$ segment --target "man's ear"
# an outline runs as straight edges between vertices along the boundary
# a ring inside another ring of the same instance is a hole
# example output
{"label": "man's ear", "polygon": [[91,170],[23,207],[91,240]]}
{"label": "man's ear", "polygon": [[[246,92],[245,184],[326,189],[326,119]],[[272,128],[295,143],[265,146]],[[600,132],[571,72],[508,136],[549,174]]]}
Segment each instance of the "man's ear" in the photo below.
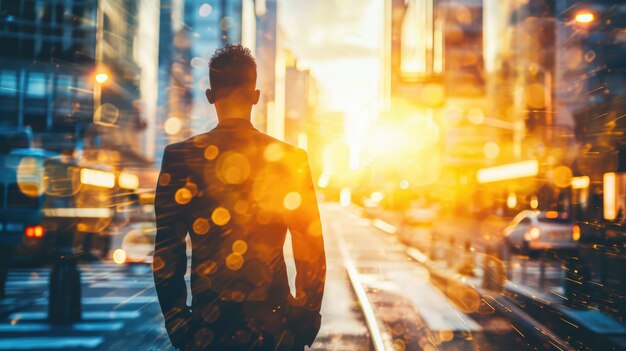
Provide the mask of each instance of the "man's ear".
{"label": "man's ear", "polygon": [[260,96],[260,90],[256,89],[253,96],[252,104],[255,105],[259,102]]}
{"label": "man's ear", "polygon": [[214,92],[210,89],[206,89],[205,94],[207,99],[210,104],[214,104],[215,102],[215,96]]}

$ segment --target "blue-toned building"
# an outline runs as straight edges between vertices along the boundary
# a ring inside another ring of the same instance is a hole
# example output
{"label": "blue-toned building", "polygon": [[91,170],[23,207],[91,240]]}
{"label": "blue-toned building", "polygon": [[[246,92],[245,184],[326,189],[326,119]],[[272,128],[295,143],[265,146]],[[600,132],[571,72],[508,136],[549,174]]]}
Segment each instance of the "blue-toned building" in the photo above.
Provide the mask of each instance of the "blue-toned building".
{"label": "blue-toned building", "polygon": [[[34,138],[34,146],[57,150],[65,148],[110,150],[119,152],[121,163],[145,164],[153,152],[153,134],[156,109],[157,51],[158,29],[159,1],[147,0],[2,0],[0,4],[0,45],[3,49],[0,54],[0,127],[6,129],[31,128]],[[95,78],[99,73],[104,80],[99,83]]]}

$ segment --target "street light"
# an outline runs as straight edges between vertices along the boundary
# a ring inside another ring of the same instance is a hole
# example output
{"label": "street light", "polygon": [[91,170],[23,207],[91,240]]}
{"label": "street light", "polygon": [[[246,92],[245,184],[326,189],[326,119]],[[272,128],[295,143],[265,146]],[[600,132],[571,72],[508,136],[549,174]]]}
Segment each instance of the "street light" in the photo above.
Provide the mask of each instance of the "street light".
{"label": "street light", "polygon": [[108,79],[109,78],[107,73],[101,72],[103,73],[98,73],[95,75],[95,79],[97,83],[101,84],[105,83]]}
{"label": "street light", "polygon": [[588,11],[584,10],[579,12],[575,15],[575,20],[577,23],[584,24],[588,24],[592,22],[595,18],[594,14]]}

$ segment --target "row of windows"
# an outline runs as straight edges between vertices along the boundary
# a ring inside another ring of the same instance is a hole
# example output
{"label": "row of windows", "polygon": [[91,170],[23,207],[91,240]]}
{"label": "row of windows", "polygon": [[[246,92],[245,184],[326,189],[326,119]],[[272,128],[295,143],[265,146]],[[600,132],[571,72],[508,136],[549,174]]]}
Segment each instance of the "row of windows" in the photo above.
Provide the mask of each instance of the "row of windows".
{"label": "row of windows", "polygon": [[47,0],[43,1],[31,0],[18,1],[14,0],[0,0],[0,47],[11,49],[0,52],[0,57],[13,59],[20,58],[28,60],[41,61],[60,60],[72,63],[87,63],[93,60],[95,48],[95,19],[97,0],[80,0]]}
{"label": "row of windows", "polygon": [[5,70],[0,70],[0,125],[4,127],[15,127],[30,126],[35,131],[67,129],[72,129],[76,121],[89,121],[93,107],[93,97],[91,81],[87,75],[83,74],[54,73],[20,70]]}
{"label": "row of windows", "polygon": [[48,87],[53,88],[56,95],[69,96],[77,93],[84,94],[91,94],[91,81],[82,75],[73,75],[61,73],[55,73],[53,74],[41,72],[33,72],[9,70],[0,70],[0,95],[5,95],[14,96],[19,92],[24,92],[27,97],[42,98],[46,96],[48,92]]}
{"label": "row of windows", "polygon": [[29,61],[39,61],[43,62],[54,61],[59,61],[78,64],[90,64],[94,62],[95,40],[91,39],[87,40],[77,40],[72,37],[67,37],[63,38],[46,36],[21,36],[9,33],[0,32],[0,47],[8,49],[0,52],[0,57],[11,59],[21,59]]}
{"label": "row of windows", "polygon": [[95,12],[97,8],[97,0],[0,0],[0,17],[4,22],[9,23],[23,21],[55,23],[60,24],[74,21],[95,22]]}

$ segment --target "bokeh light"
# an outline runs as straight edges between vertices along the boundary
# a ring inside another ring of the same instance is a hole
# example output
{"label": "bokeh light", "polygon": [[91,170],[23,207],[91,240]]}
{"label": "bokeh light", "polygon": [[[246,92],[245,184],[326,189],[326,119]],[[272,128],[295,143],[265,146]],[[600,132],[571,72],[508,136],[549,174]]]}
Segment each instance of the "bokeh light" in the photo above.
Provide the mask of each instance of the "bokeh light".
{"label": "bokeh light", "polygon": [[230,212],[225,208],[223,207],[218,207],[212,212],[211,219],[216,225],[221,226],[228,224],[231,218]]}
{"label": "bokeh light", "polygon": [[285,209],[292,211],[297,209],[300,207],[302,199],[301,200],[301,195],[297,192],[290,192],[285,195],[283,202]]}
{"label": "bokeh light", "polygon": [[179,133],[182,129],[182,122],[179,117],[172,116],[168,118],[167,118],[164,124],[164,130],[166,134],[170,135],[174,135]]}
{"label": "bokeh light", "polygon": [[213,9],[211,5],[207,3],[203,3],[199,8],[199,15],[202,17],[206,17],[210,15]]}

